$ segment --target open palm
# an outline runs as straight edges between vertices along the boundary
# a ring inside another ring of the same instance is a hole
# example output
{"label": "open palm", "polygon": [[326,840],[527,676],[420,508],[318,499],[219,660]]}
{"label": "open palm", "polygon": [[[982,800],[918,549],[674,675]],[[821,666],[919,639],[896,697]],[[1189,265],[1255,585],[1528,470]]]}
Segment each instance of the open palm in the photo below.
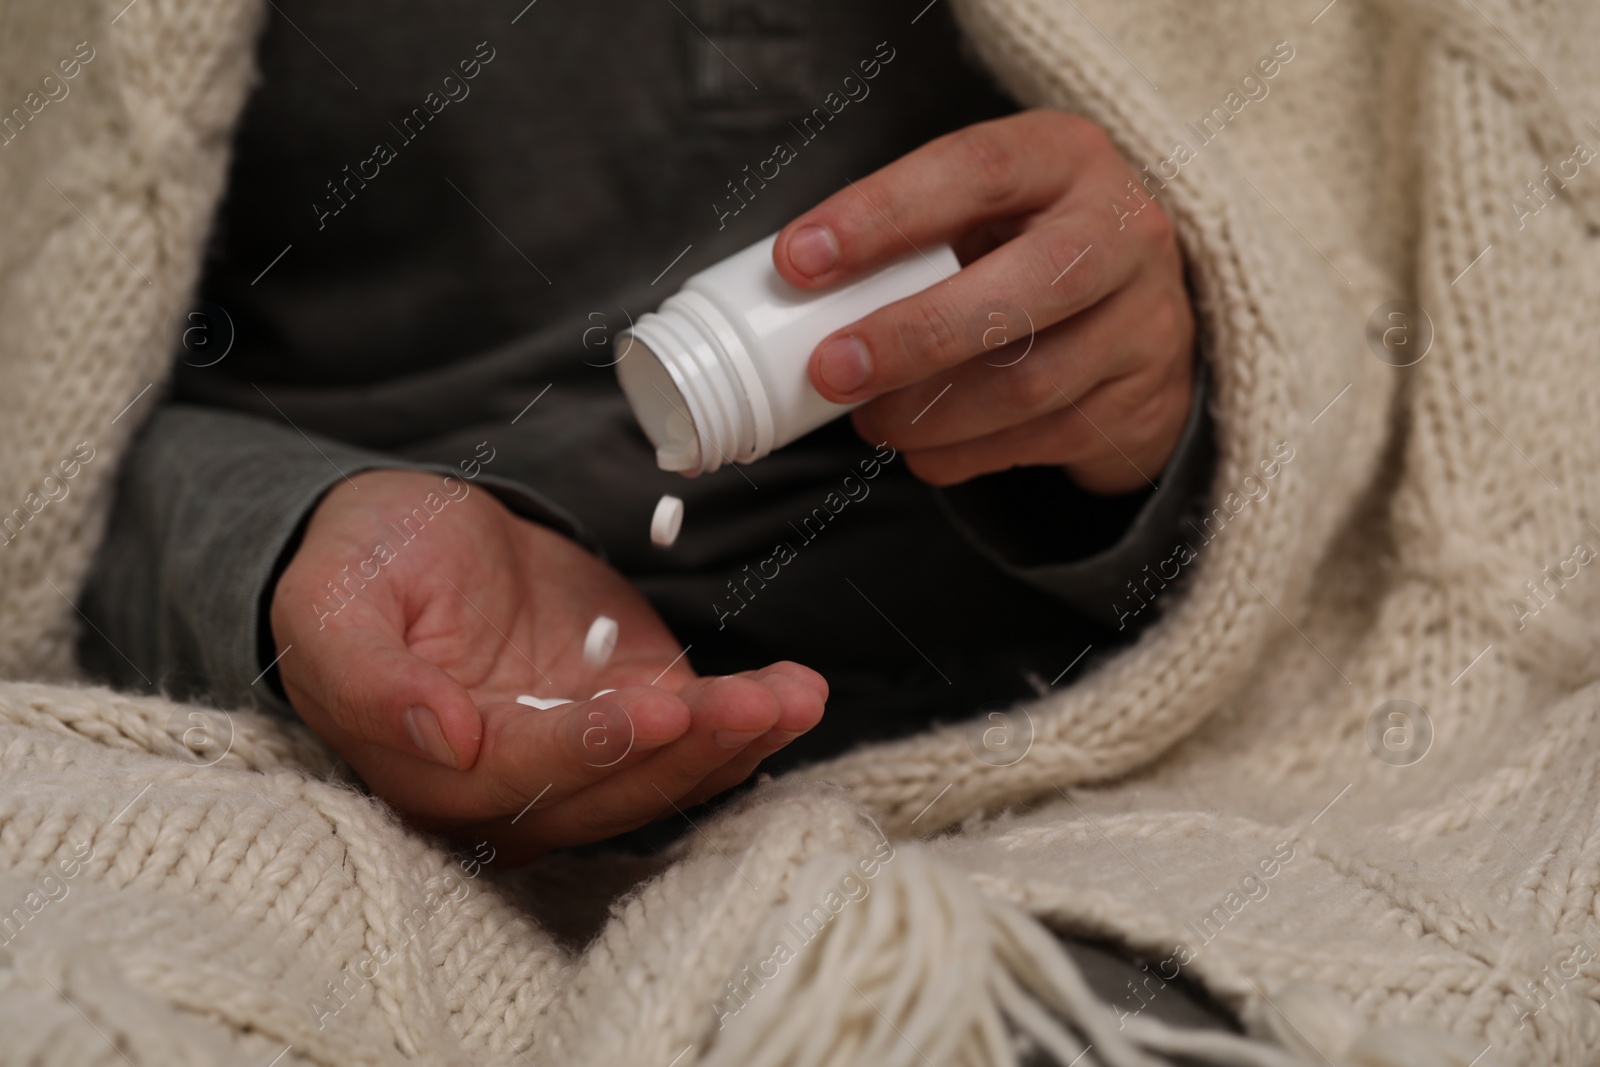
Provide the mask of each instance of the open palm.
{"label": "open palm", "polygon": [[[453,494],[437,474],[369,470],[330,491],[313,514],[306,535],[274,591],[271,618],[285,690],[304,721],[353,766],[370,788],[419,825],[487,839],[514,861],[553,847],[606,838],[707,798],[745,779],[762,759],[820,721],[828,686],[816,672],[789,662],[733,676],[699,678],[660,618],[624,577],[563,536],[515,516],[489,494],[453,480]],[[596,667],[583,659],[583,639],[594,617],[604,614],[619,622],[619,641],[608,663]],[[397,535],[397,525],[416,508],[433,515],[408,542]],[[576,700],[545,711],[515,703],[519,693]]]}

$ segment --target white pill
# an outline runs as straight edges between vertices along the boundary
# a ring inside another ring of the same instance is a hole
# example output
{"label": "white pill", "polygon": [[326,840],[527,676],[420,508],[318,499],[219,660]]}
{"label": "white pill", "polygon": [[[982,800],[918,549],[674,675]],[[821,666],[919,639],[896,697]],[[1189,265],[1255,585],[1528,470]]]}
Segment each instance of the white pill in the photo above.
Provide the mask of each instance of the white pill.
{"label": "white pill", "polygon": [[516,697],[517,703],[543,710],[545,710],[568,703],[575,702],[569,698],[540,698],[526,694]]}
{"label": "white pill", "polygon": [[652,542],[658,546],[669,547],[673,545],[678,536],[682,524],[684,512],[684,504],[681,499],[671,495],[664,495],[659,499],[653,514],[650,533]]}
{"label": "white pill", "polygon": [[593,621],[585,636],[583,656],[586,662],[592,666],[602,666],[609,661],[617,642],[619,630],[618,623],[613,618],[601,615]]}

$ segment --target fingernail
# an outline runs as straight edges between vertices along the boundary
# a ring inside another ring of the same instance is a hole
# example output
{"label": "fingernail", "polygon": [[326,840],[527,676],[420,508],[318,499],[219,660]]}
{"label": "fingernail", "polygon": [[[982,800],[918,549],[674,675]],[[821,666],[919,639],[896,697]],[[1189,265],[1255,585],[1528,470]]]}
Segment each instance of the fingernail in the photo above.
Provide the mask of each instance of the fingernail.
{"label": "fingernail", "polygon": [[769,739],[780,745],[787,745],[807,731],[770,730],[768,734]]}
{"label": "fingernail", "polygon": [[824,274],[835,266],[839,257],[839,245],[831,230],[819,225],[809,224],[801,227],[793,233],[788,244],[788,254],[793,266],[803,274],[814,277]]}
{"label": "fingernail", "polygon": [[761,730],[741,732],[737,731],[721,730],[714,733],[714,741],[720,747],[727,749],[739,748],[765,735],[767,731]]}
{"label": "fingernail", "polygon": [[446,741],[436,716],[425,706],[416,705],[408,708],[404,716],[404,724],[411,741],[423,754],[436,762],[452,768],[458,768],[456,756]]}
{"label": "fingernail", "polygon": [[864,344],[855,336],[845,335],[826,340],[817,350],[818,368],[820,376],[829,387],[841,393],[850,393],[860,388],[867,382],[871,369],[869,356]]}

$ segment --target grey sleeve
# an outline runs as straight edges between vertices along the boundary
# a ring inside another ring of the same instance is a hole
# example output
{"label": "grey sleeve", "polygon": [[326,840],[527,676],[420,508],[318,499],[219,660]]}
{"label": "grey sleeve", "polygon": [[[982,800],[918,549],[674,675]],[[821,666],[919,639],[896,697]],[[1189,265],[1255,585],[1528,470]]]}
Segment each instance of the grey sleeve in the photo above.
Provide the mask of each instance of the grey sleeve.
{"label": "grey sleeve", "polygon": [[1128,584],[1172,555],[1183,539],[1178,530],[1194,499],[1206,489],[1214,461],[1214,445],[1208,408],[1209,374],[1205,360],[1198,357],[1191,406],[1179,443],[1153,488],[1119,497],[1096,496],[1077,488],[1062,471],[1038,468],[1019,469],[976,479],[937,493],[952,522],[978,550],[1010,574],[1060,598],[1089,619],[1117,632],[1147,625],[1156,615],[1129,608],[1144,603],[1127,595]]}
{"label": "grey sleeve", "polygon": [[472,481],[493,493],[521,517],[547,524],[596,552],[597,546],[570,514],[516,482],[481,473],[475,480],[447,465],[418,462],[362,449],[250,415],[182,405],[166,405],[141,429],[120,466],[108,528],[79,601],[87,625],[78,644],[79,660],[88,672],[112,684],[185,698],[208,698],[222,707],[257,707],[294,715],[269,665],[274,653],[265,620],[270,594],[317,502],[342,478],[374,468],[428,471]]}

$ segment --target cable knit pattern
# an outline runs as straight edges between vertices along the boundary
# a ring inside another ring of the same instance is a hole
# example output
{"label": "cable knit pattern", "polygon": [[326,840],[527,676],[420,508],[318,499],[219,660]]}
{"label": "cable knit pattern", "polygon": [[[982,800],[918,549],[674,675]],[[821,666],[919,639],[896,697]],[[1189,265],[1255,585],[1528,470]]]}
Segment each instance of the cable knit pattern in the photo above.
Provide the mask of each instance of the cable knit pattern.
{"label": "cable knit pattern", "polygon": [[[68,678],[76,617],[68,600],[83,579],[105,518],[117,456],[157,395],[171,364],[176,327],[198,276],[202,242],[224,180],[228,138],[253,72],[252,44],[260,13],[254,4],[142,0],[119,17],[120,3],[50,4],[47,12],[9,11],[0,44],[0,101],[30,117],[0,150],[0,322],[5,323],[0,395],[6,399],[6,463],[0,470],[0,519],[20,518],[0,536],[0,588],[5,589],[5,613],[0,619],[0,667],[8,676]],[[83,441],[94,453],[57,501],[42,482]],[[58,63],[71,58],[82,41],[93,56],[65,83]],[[40,90],[47,74],[59,88]]]}
{"label": "cable knit pattern", "polygon": [[[0,151],[0,395],[5,398],[0,564],[0,837],[0,1062],[39,1064],[722,1064],[758,1054],[767,1063],[1015,1062],[999,1016],[1060,1056],[1082,1046],[1040,1010],[1047,1005],[1094,1041],[1083,1063],[1142,1064],[1151,1048],[1254,1064],[1581,1064],[1600,1048],[1600,828],[1596,828],[1600,580],[1593,568],[1600,384],[1582,317],[1600,304],[1600,171],[1587,164],[1554,196],[1532,191],[1581,145],[1600,148],[1600,83],[1589,50],[1600,35],[1600,9],[1571,0],[1237,0],[1224,10],[1172,0],[954,0],[960,22],[996,78],[1024,104],[1076,109],[1103,124],[1137,169],[1198,149],[1155,193],[1181,234],[1212,356],[1219,455],[1212,505],[1232,516],[1155,603],[1162,617],[1134,645],[1049,697],[1008,713],[867,748],[754,790],[659,858],[553,856],[516,876],[407,832],[300,728],[274,720],[67,684],[75,591],[104,520],[108,477],[161,381],[225,169],[228,134],[248,87],[259,6],[251,0],[78,0],[9,10],[0,44],[0,105],[19,103],[80,40],[96,49],[65,99],[48,103]],[[1030,918],[1137,946],[1166,979],[1181,968],[1241,1015],[1256,1041],[1179,1035],[1137,1016],[1133,990],[1113,1019]],[[749,978],[784,930],[885,839],[895,844],[862,895],[765,985]],[[1384,303],[1404,297],[1426,309],[1434,340],[1419,363],[1398,368],[1376,357],[1367,320]],[[1294,57],[1206,143],[1193,128],[1282,40]],[[1378,759],[1395,699],[1423,708],[1432,739],[1422,759]],[[95,450],[61,499],[44,500],[40,479],[84,440]],[[1279,447],[1293,449],[1262,497],[1237,503]]]}

